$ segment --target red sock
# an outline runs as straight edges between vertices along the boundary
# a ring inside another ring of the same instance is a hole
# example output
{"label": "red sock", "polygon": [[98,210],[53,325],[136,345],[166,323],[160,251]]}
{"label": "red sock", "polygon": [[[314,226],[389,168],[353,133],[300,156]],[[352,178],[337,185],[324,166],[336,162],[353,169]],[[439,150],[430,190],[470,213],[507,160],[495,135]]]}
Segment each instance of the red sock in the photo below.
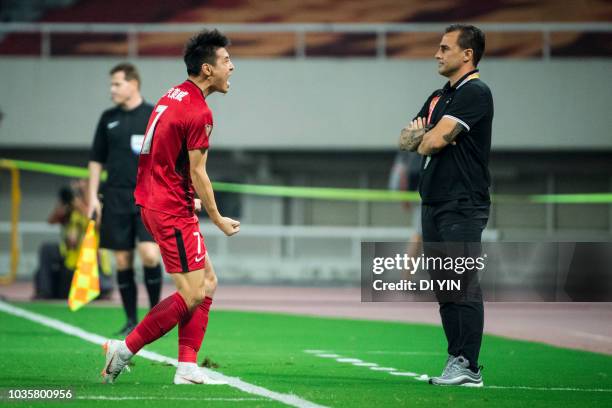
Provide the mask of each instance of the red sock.
{"label": "red sock", "polygon": [[137,326],[125,339],[128,349],[135,354],[144,346],[156,340],[175,327],[177,323],[186,319],[190,313],[184,300],[178,292],[164,299],[150,310],[143,320]]}
{"label": "red sock", "polygon": [[179,323],[179,354],[178,361],[182,362],[197,363],[197,354],[201,346],[207,327],[210,307],[213,299],[209,297],[205,297],[203,301],[193,312],[189,318],[184,320]]}

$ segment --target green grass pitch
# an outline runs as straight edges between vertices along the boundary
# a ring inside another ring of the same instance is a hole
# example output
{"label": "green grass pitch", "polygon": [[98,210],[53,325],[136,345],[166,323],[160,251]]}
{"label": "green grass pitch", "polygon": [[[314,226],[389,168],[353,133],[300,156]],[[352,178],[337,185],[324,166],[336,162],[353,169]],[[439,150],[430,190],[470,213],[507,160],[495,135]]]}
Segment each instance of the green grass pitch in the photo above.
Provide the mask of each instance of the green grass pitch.
{"label": "green grass pitch", "polygon": [[[445,360],[443,332],[440,327],[416,324],[309,317],[278,314],[217,311],[213,309],[206,337],[199,358],[208,358],[219,365],[217,371],[276,392],[291,394],[317,404],[333,407],[493,407],[612,407],[612,357],[487,335],[484,340],[481,357],[485,385],[483,389],[435,387],[409,377],[397,376],[310,353],[304,350],[320,350],[346,358],[358,359],[405,372],[438,375]],[[101,384],[99,373],[103,364],[102,347],[31,321],[0,311],[0,388],[6,397],[6,390],[16,388],[71,388],[78,399],[67,401],[0,401],[0,406],[31,407],[104,407],[118,404],[122,407],[275,407],[283,403],[226,386],[172,386],[174,367],[137,357],[131,372],[122,374],[115,385]],[[65,306],[40,303],[21,303],[16,306],[59,320],[103,336],[109,336],[124,322],[120,308],[89,306],[73,314]],[[174,358],[177,354],[177,334],[176,329],[146,349]],[[117,401],[108,398],[132,398]]]}

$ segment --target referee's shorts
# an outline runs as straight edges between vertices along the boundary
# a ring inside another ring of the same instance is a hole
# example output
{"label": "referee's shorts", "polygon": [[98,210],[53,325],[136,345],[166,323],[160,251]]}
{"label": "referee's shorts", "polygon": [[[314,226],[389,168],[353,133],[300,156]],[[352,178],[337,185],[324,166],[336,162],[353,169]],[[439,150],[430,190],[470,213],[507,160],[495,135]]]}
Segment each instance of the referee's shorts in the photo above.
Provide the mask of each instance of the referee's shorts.
{"label": "referee's shorts", "polygon": [[112,250],[134,250],[137,239],[140,242],[154,242],[154,239],[146,229],[141,219],[140,212],[122,213],[113,212],[103,206],[100,230],[100,247]]}

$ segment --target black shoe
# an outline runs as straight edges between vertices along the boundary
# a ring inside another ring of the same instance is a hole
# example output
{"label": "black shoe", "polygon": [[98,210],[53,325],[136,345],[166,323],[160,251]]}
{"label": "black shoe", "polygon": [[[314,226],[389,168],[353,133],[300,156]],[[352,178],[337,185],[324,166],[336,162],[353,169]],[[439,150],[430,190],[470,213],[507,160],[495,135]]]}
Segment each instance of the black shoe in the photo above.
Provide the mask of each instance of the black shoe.
{"label": "black shoe", "polygon": [[116,336],[120,336],[125,337],[132,332],[135,327],[138,324],[132,321],[128,321],[122,329],[116,333],[115,334]]}

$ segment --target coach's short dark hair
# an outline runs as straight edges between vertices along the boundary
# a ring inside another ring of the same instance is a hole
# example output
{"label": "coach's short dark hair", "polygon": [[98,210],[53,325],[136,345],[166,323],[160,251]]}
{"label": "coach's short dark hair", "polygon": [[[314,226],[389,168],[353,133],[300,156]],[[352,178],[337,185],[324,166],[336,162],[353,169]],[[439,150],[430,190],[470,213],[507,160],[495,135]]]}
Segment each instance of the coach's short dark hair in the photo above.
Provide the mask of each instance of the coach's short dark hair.
{"label": "coach's short dark hair", "polygon": [[123,72],[127,81],[134,80],[138,81],[138,87],[140,88],[141,81],[139,73],[137,69],[133,64],[129,63],[120,63],[112,68],[110,71],[110,75],[113,75],[118,72]]}
{"label": "coach's short dark hair", "polygon": [[462,49],[472,49],[473,51],[474,66],[477,66],[483,55],[485,50],[485,34],[478,28],[472,25],[460,24],[452,24],[445,29],[445,33],[459,31],[458,44]]}
{"label": "coach's short dark hair", "polygon": [[185,47],[184,54],[184,60],[187,69],[187,73],[194,76],[199,74],[202,64],[207,63],[214,66],[216,62],[216,53],[217,49],[227,47],[230,42],[228,38],[217,30],[213,30],[204,30],[190,38]]}

